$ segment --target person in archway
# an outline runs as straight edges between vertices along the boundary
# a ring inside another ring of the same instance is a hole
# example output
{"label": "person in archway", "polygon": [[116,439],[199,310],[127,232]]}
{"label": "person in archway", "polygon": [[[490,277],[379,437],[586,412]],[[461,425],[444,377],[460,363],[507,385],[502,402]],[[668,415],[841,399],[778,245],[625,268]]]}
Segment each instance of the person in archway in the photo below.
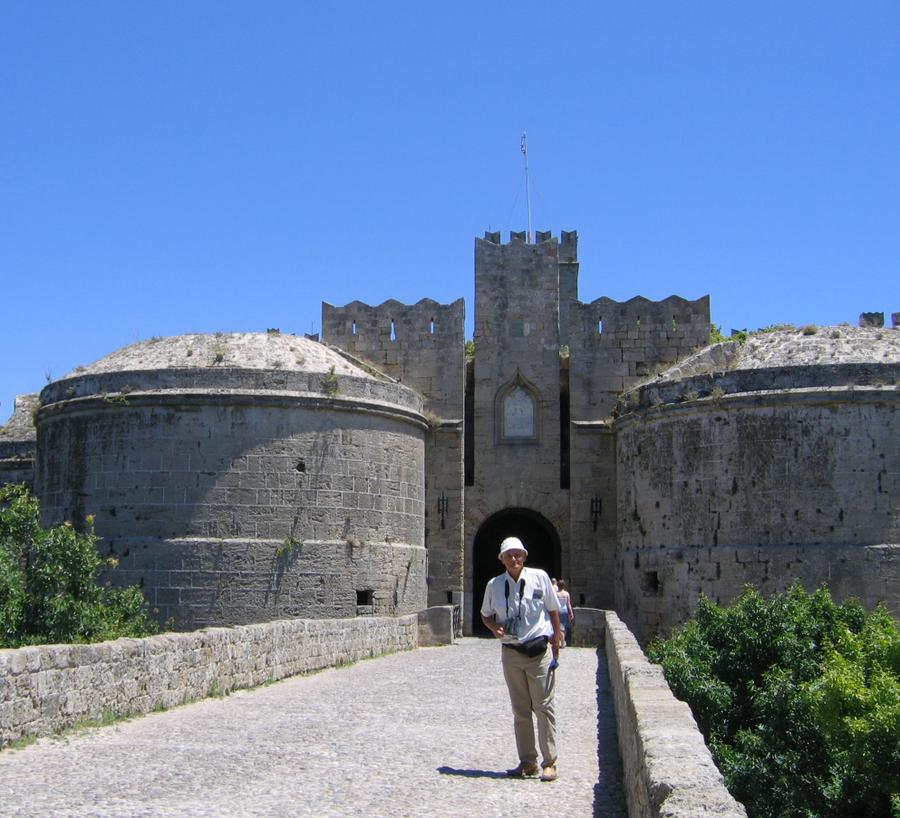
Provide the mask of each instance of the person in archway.
{"label": "person in archway", "polygon": [[563,647],[567,645],[571,640],[571,630],[575,617],[573,608],[571,602],[571,596],[564,581],[553,579],[552,583],[556,591],[560,606],[560,618],[561,624],[564,634],[564,642]]}
{"label": "person in archway", "polygon": [[[547,573],[539,569],[525,568],[527,551],[521,540],[515,537],[508,537],[501,543],[499,559],[507,571],[492,579],[487,585],[480,613],[485,626],[502,642],[502,665],[514,716],[514,727],[519,764],[507,773],[513,777],[528,778],[540,777],[544,782],[557,779],[556,723],[554,705],[555,673],[551,667],[564,640],[559,614],[560,604]],[[542,758],[538,766],[532,712],[537,717],[538,737]]]}

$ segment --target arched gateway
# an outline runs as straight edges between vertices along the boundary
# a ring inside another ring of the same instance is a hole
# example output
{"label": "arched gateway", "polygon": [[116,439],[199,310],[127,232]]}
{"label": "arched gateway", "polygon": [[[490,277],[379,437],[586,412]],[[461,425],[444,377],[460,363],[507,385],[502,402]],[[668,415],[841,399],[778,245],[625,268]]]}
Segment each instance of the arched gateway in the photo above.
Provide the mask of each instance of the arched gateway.
{"label": "arched gateway", "polygon": [[498,560],[499,544],[505,537],[516,536],[522,540],[528,551],[527,566],[544,570],[552,577],[559,577],[561,564],[560,539],[553,525],[539,513],[526,508],[509,508],[491,515],[479,528],[473,543],[473,634],[488,634],[481,622],[479,612],[487,582],[502,571],[503,567]]}

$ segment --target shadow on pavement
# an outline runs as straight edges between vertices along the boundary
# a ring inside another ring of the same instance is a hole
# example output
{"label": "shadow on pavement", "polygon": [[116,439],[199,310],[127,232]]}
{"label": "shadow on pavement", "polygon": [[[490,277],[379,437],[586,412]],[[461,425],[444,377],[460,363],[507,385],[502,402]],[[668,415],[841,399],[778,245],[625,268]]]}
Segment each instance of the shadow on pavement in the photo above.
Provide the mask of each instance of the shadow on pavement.
{"label": "shadow on pavement", "polygon": [[504,771],[497,771],[474,769],[459,769],[446,766],[437,768],[439,773],[446,775],[453,775],[471,778],[490,778],[505,779],[509,778],[508,774]]}
{"label": "shadow on pavement", "polygon": [[598,662],[596,681],[598,722],[597,733],[599,779],[594,788],[594,798],[593,811],[594,818],[628,818],[624,792],[622,767],[619,749],[613,699],[609,681],[607,659],[602,647],[597,650]]}

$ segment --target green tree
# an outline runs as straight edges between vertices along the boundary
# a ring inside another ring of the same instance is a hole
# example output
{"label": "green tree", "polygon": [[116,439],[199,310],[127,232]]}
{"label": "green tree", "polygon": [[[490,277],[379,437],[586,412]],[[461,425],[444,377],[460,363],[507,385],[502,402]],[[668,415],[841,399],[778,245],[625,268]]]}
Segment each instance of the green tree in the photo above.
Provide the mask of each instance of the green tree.
{"label": "green tree", "polygon": [[802,695],[819,728],[830,759],[829,782],[824,794],[834,814],[873,815],[885,814],[887,799],[900,797],[900,647],[900,628],[884,608],[880,608],[867,618],[860,632],[846,631],[826,654],[819,677],[804,687]]}
{"label": "green tree", "polygon": [[651,660],[661,663],[674,693],[689,704],[733,795],[745,804],[751,818],[843,818],[850,816],[887,818],[900,790],[900,628],[883,607],[869,615],[856,603],[835,604],[825,589],[808,595],[798,584],[785,594],[765,598],[749,587],[731,607],[721,607],[702,597],[695,617],[665,640],[656,640],[648,650]]}
{"label": "green tree", "polygon": [[0,486],[0,647],[48,643],[94,642],[125,636],[140,636],[155,632],[158,628],[148,617],[143,593],[136,587],[116,589],[98,583],[99,573],[107,564],[98,553],[91,518],[87,518],[88,530],[80,533],[69,523],[49,528],[41,527],[39,503],[22,485]]}

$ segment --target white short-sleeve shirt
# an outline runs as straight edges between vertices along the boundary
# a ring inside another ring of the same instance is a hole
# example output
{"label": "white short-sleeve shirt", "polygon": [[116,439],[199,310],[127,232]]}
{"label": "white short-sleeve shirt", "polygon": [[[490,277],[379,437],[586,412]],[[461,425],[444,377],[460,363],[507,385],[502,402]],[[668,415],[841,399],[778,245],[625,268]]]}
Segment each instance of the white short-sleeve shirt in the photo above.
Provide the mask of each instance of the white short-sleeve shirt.
{"label": "white short-sleeve shirt", "polygon": [[[546,572],[540,569],[523,567],[518,583],[506,572],[490,580],[486,588],[480,613],[486,617],[494,616],[496,621],[504,626],[507,631],[502,638],[503,642],[518,644],[543,636],[552,637],[553,627],[547,611],[560,611],[560,606],[556,593]],[[511,634],[506,624],[511,622],[516,624],[515,633]]]}

